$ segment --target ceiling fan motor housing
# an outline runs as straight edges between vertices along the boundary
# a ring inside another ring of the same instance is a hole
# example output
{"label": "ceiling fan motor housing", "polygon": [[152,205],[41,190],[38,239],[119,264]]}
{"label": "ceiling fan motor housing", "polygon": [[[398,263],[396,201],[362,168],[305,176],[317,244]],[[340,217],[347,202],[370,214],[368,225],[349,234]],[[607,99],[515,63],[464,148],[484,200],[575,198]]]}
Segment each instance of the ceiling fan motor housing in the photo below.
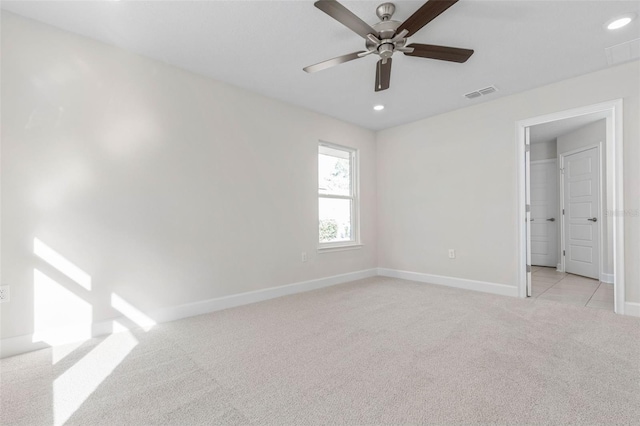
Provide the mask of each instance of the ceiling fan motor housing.
{"label": "ceiling fan motor housing", "polygon": [[388,21],[383,21],[373,25],[372,28],[377,31],[380,39],[391,39],[395,34],[397,29],[401,24],[401,22],[392,20],[386,20]]}
{"label": "ceiling fan motor housing", "polygon": [[372,27],[377,33],[378,37],[383,43],[377,44],[368,39],[366,41],[366,48],[370,51],[374,51],[384,59],[391,57],[396,48],[404,47],[407,40],[404,38],[394,43],[390,40],[396,35],[396,30],[402,23],[398,21],[386,20],[373,25]]}

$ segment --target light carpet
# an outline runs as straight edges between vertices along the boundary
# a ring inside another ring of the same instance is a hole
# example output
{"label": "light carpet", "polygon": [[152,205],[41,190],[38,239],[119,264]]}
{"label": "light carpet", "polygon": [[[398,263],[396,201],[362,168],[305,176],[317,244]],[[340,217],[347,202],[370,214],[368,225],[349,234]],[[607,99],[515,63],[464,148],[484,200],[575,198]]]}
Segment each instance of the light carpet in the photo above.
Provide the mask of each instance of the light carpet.
{"label": "light carpet", "polygon": [[77,347],[48,349],[1,360],[1,423],[32,425],[67,424],[89,425],[306,424],[640,424],[640,320],[597,309],[571,306],[550,301],[518,299],[382,277],[372,278],[160,325],[146,332],[142,330],[92,340]]}

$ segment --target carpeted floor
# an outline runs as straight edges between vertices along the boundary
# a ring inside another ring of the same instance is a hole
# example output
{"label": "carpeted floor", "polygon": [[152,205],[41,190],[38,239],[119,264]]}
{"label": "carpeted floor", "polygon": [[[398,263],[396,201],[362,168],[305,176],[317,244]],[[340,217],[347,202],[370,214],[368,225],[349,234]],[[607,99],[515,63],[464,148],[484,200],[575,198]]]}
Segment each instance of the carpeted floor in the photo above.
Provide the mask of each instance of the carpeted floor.
{"label": "carpeted floor", "polygon": [[511,424],[640,424],[640,319],[618,316],[608,311],[572,306],[544,300],[523,300],[381,277],[377,277],[160,325],[148,331],[135,330],[74,346],[44,350],[1,360],[1,423],[33,425],[57,424],[110,425],[177,424],[404,424],[411,423],[454,424],[490,423]]}

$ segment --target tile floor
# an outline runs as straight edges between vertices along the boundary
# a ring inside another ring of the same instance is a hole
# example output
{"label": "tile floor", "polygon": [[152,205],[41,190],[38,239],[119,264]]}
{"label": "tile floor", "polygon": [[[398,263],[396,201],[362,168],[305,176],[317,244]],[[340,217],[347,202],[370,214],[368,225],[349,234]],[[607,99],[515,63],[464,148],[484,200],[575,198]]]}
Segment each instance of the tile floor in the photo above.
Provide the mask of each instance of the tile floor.
{"label": "tile floor", "polygon": [[566,273],[558,272],[555,268],[536,266],[532,266],[532,297],[542,299],[553,300],[559,302],[588,307],[613,311],[614,307],[614,291],[613,284],[602,283],[597,280]]}

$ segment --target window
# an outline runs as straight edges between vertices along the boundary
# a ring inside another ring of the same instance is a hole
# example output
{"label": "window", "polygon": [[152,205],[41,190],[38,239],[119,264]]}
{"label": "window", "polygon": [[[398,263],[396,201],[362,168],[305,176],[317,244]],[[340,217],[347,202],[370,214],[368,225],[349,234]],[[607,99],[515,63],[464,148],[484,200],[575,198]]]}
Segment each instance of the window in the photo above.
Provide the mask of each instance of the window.
{"label": "window", "polygon": [[359,245],[358,219],[357,170],[357,151],[353,149],[322,142],[319,144],[318,159],[319,249],[326,249]]}

